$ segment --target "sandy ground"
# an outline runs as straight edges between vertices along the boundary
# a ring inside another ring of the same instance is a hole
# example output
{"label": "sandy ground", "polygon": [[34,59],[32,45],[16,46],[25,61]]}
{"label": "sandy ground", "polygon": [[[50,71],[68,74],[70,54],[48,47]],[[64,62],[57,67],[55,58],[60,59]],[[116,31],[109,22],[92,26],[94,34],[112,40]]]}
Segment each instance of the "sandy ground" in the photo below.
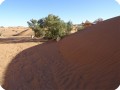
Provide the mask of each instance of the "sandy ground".
{"label": "sandy ground", "polygon": [[[53,41],[47,42],[43,44],[33,43],[21,43],[19,41],[19,39],[15,39],[14,43],[15,44],[13,44],[6,42],[0,44],[1,49],[0,52],[0,66],[3,68],[0,68],[1,72],[0,75],[1,79],[1,83],[3,79],[4,79],[4,83],[3,81],[2,86],[3,87],[7,90],[115,90],[120,84],[120,15],[119,17],[113,18],[102,22],[87,28],[81,31],[66,37],[58,42]],[[8,40],[9,41],[12,39]]]}
{"label": "sandy ground", "polygon": [[17,36],[29,36],[34,35],[34,33],[30,28],[26,27],[0,27],[0,37],[4,37]]}
{"label": "sandy ground", "polygon": [[36,42],[29,42],[27,43],[12,43],[6,44],[8,43],[4,44],[0,44],[0,85],[2,83],[4,72],[11,61],[16,55],[25,49],[26,49],[39,44],[38,42],[34,43]]}
{"label": "sandy ground", "polygon": [[3,80],[4,72],[5,72],[7,67],[14,57],[19,53],[25,49],[29,48],[36,45],[43,43],[38,41],[40,40],[36,39],[31,39],[31,35],[34,35],[33,31],[30,28],[26,27],[19,26],[17,27],[0,27],[0,84],[2,84]]}

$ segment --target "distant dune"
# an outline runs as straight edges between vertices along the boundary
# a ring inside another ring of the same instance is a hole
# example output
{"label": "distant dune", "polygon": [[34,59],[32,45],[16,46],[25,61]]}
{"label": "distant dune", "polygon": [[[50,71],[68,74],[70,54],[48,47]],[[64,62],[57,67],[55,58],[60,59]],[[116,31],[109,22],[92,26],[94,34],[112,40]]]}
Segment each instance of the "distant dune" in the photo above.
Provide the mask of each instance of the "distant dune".
{"label": "distant dune", "polygon": [[86,29],[71,35],[58,42],[50,42],[35,46],[31,48],[29,48],[21,52],[14,58],[13,59],[8,66],[5,74],[3,86],[6,90],[114,90],[119,86],[120,82],[120,17],[117,17],[110,19],[97,24],[87,28]]}
{"label": "distant dune", "polygon": [[0,36],[4,37],[17,36],[29,36],[34,35],[34,33],[30,28],[26,27],[18,26],[20,27],[0,27]]}

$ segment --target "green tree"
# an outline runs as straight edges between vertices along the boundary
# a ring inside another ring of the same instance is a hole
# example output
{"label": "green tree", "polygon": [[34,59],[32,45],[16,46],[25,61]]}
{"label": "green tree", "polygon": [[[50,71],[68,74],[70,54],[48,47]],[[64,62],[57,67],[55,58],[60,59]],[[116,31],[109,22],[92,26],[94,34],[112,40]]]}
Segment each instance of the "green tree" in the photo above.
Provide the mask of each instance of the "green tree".
{"label": "green tree", "polygon": [[72,29],[72,22],[70,22],[70,21],[66,23],[57,16],[53,15],[54,14],[50,14],[46,17],[38,20],[38,21],[33,19],[28,22],[29,27],[35,32],[35,36],[39,37],[42,36],[47,39],[51,39],[58,40],[66,35],[68,35]]}
{"label": "green tree", "polygon": [[44,36],[44,32],[43,28],[41,28],[37,20],[33,19],[31,19],[31,20],[27,22],[29,27],[34,31],[36,37],[43,37]]}

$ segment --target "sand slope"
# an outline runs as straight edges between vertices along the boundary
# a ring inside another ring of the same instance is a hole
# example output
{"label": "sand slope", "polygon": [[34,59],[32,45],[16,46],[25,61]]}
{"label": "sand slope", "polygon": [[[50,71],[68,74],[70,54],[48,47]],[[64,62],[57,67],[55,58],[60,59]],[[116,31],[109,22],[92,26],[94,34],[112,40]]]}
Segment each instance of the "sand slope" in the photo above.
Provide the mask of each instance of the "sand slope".
{"label": "sand slope", "polygon": [[25,43],[13,43],[5,44],[7,43],[1,44],[0,42],[0,86],[1,84],[2,83],[4,74],[7,67],[13,58],[19,53],[25,49],[29,48],[33,46],[38,45],[38,43],[32,42],[29,42]]}
{"label": "sand slope", "polygon": [[0,37],[4,37],[17,36],[28,36],[31,37],[29,36],[34,35],[34,33],[30,28],[26,27],[20,27],[22,26],[18,27],[0,27]]}
{"label": "sand slope", "polygon": [[87,29],[69,36],[65,38],[59,42],[50,42],[27,49],[18,54],[12,61],[8,66],[4,79],[5,79],[3,86],[6,90],[114,90],[119,86],[120,82],[120,28],[120,17],[115,17],[117,18],[110,19],[88,28]]}

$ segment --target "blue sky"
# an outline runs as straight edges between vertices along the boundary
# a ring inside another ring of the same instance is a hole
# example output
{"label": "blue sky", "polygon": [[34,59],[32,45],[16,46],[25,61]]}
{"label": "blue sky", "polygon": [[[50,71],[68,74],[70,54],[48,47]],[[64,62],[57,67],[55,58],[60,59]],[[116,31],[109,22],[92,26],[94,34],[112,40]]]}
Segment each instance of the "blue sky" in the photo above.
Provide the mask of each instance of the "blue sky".
{"label": "blue sky", "polygon": [[97,19],[97,18],[101,18],[106,19],[113,17],[118,16],[120,15],[120,4],[119,4],[114,0],[5,0],[0,6],[0,26],[27,26],[27,21],[28,21],[33,18],[34,19],[39,19],[48,15],[49,14],[51,14],[58,15],[62,20],[67,21],[71,20],[74,24],[78,24],[82,22],[83,21],[88,20],[92,22],[93,21]]}

